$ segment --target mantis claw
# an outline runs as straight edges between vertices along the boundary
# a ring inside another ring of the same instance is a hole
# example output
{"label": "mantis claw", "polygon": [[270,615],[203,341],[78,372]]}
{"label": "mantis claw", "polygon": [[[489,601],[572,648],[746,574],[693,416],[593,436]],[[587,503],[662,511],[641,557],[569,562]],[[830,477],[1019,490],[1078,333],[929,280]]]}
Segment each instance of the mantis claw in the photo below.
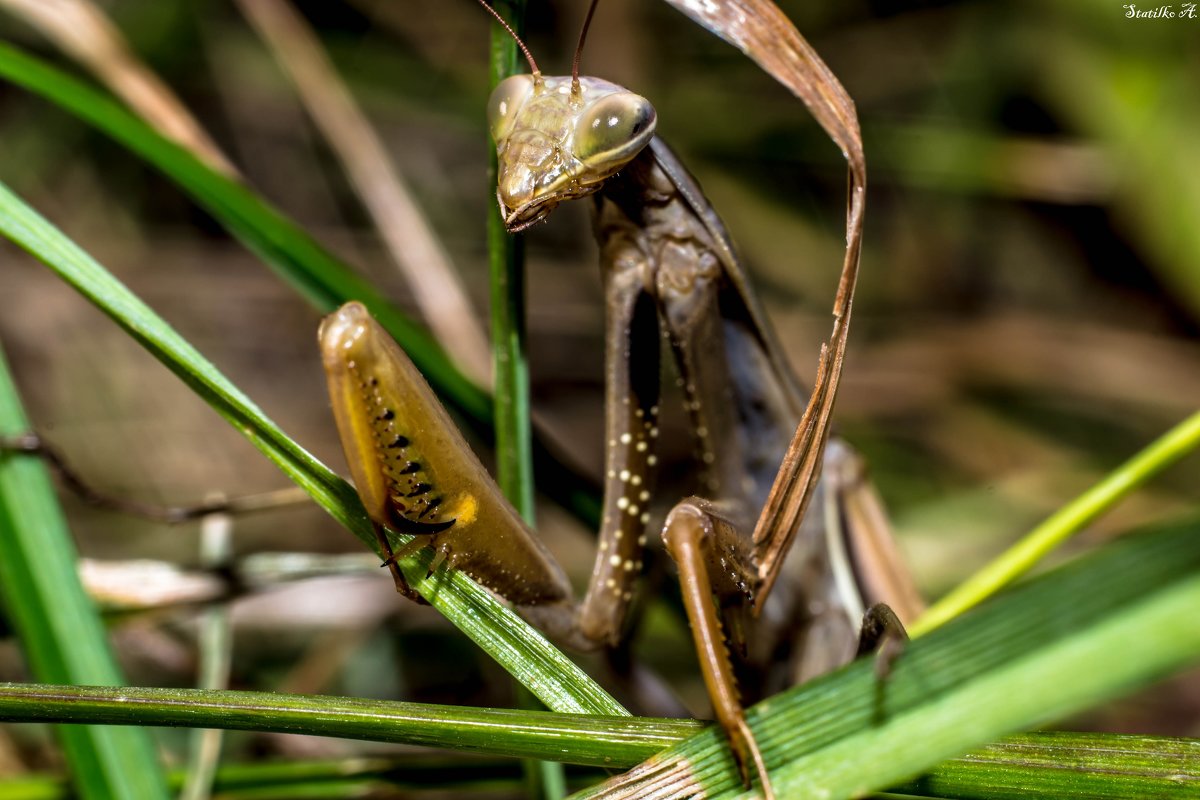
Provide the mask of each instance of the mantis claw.
{"label": "mantis claw", "polygon": [[391,574],[397,591],[405,597],[418,603],[425,603],[424,599],[414,590],[410,587],[397,562],[409,553],[404,552],[412,545],[412,541],[398,552],[393,552],[390,543],[382,526],[373,521],[372,525],[377,540],[383,553],[387,556],[380,566],[388,568]]}
{"label": "mantis claw", "polygon": [[887,604],[877,603],[869,608],[863,617],[856,658],[871,652],[875,652],[875,674],[881,679],[888,677],[895,662],[904,651],[909,638],[901,620]]}
{"label": "mantis claw", "polygon": [[775,800],[776,796],[772,787],[764,760],[753,733],[744,717],[739,719],[736,727],[727,730],[730,740],[731,750],[741,775],[743,786],[749,790],[752,783],[750,769],[750,764],[754,765],[754,770],[757,774],[765,800]]}
{"label": "mantis claw", "polygon": [[[318,335],[335,419],[351,473],[398,588],[405,596],[417,599],[394,562],[437,540],[455,565],[519,605],[552,603],[566,597],[570,589],[559,566],[504,499],[410,360],[359,302],[349,302],[325,319]],[[382,531],[384,526],[399,533],[415,534],[413,539],[394,554]],[[454,534],[443,543],[440,538],[447,530]]]}
{"label": "mantis claw", "polygon": [[447,558],[449,552],[444,548],[439,548],[436,551],[434,556],[429,565],[426,575],[428,577],[438,570],[438,569]]}

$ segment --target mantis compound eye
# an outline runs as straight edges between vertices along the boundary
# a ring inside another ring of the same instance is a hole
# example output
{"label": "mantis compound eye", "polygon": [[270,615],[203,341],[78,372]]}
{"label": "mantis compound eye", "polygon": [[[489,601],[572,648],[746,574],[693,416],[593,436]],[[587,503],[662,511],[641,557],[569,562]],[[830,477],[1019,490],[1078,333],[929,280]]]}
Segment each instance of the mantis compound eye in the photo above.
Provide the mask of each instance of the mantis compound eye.
{"label": "mantis compound eye", "polygon": [[576,123],[574,139],[573,154],[590,167],[614,171],[619,169],[645,147],[653,136],[656,123],[656,112],[648,100],[630,92],[619,92],[599,99],[584,110]]}
{"label": "mantis compound eye", "polygon": [[490,133],[498,147],[512,132],[515,120],[520,109],[535,90],[535,78],[528,74],[518,74],[510,77],[499,83],[493,91],[488,102],[487,115]]}

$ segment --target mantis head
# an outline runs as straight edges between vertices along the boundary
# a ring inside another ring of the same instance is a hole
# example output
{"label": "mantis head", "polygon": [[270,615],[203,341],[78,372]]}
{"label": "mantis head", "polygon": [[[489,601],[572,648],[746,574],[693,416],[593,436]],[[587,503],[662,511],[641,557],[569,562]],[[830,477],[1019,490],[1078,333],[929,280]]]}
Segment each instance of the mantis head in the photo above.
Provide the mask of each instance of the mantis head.
{"label": "mantis head", "polygon": [[497,199],[507,230],[517,232],[545,218],[559,202],[592,194],[609,178],[635,158],[653,138],[657,114],[648,100],[612,83],[591,77],[544,77],[536,73],[511,76],[496,86],[488,105],[488,122],[499,155]]}

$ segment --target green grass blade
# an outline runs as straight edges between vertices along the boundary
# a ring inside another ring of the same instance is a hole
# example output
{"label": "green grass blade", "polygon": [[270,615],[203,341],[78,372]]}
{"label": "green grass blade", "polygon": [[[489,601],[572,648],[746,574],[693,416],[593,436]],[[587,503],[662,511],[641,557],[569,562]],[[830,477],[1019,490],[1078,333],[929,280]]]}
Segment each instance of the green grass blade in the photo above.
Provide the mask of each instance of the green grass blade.
{"label": "green grass blade", "polygon": [[[840,672],[764,701],[747,713],[780,797],[833,799],[860,796],[910,778],[939,762],[1011,732],[1069,714],[1155,679],[1200,657],[1200,520],[1193,521],[1126,539],[1020,588],[911,643],[882,683],[869,660],[861,660]],[[588,790],[575,798],[744,797],[740,780],[722,733],[711,729],[655,757],[600,790]]]}
{"label": "green grass blade", "polygon": [[951,797],[960,800],[1023,800],[1030,797],[1071,797],[1095,800],[1158,799],[1200,797],[1200,740],[1128,735],[1059,732],[1013,735],[1002,742],[973,751],[969,756],[944,762],[916,780],[893,788],[894,791],[921,797]]}
{"label": "green grass blade", "polygon": [[1061,508],[1009,549],[930,607],[910,629],[910,634],[915,637],[926,633],[972,607],[1029,571],[1049,553],[1151,478],[1200,446],[1200,411],[1181,422],[1106,476],[1101,481]]}
{"label": "green grass blade", "polygon": [[[39,95],[95,127],[170,177],[179,187],[325,313],[349,299],[360,299],[401,345],[441,398],[463,416],[483,438],[490,437],[493,413],[491,397],[460,373],[425,329],[413,323],[356,274],[299,227],[241,183],[210,169],[181,147],[163,137],[104,94],[57,69],[10,46],[0,43],[0,77]],[[557,460],[543,445],[535,442],[534,455],[545,478],[541,489],[592,526],[598,521],[598,504],[594,484]]]}
{"label": "green grass blade", "polygon": [[506,756],[541,758],[587,765],[633,764],[707,726],[699,721],[432,705],[339,697],[190,689],[132,688],[33,685],[0,683],[0,721],[63,721],[193,727],[220,727],[228,729],[295,733],[408,744]]}
{"label": "green grass blade", "polygon": [[[77,576],[75,547],[58,504],[45,466],[37,456],[14,453],[0,455],[0,597],[6,614],[18,634],[30,674],[42,682],[120,685],[124,680],[109,648],[105,628]],[[71,726],[57,729],[79,796],[86,798],[167,798],[166,782],[148,734],[142,730]],[[17,435],[30,430],[5,361],[0,352],[0,435]]]}
{"label": "green grass blade", "polygon": [[[288,437],[206,359],[99,264],[0,184],[0,232],[42,261],[109,316],[190,387],[334,517],[371,548],[378,549],[371,526],[353,488]],[[553,710],[616,714],[626,713],[622,707],[537,632],[461,572],[443,569],[428,576],[431,553],[421,552],[401,564],[412,586]]]}

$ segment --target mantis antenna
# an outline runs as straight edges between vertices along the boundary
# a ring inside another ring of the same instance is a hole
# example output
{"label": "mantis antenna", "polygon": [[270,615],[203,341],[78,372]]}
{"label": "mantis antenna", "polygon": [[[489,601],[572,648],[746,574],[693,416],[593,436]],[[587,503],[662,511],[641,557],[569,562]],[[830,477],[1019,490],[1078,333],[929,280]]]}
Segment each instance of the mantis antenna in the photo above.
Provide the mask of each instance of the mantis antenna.
{"label": "mantis antenna", "polygon": [[572,90],[574,94],[578,95],[580,90],[579,77],[580,64],[587,33],[599,0],[592,0],[581,29],[572,65]]}
{"label": "mantis antenna", "polygon": [[[511,36],[523,53],[530,67],[531,73],[535,76],[540,76],[540,71],[530,51],[509,23],[488,3],[483,0],[478,0],[479,4],[486,9]],[[576,68],[577,70],[579,56],[577,52],[576,59]],[[588,20],[590,21],[591,14],[589,10]],[[587,22],[583,30],[586,32]],[[595,5],[595,0],[593,0],[593,9]],[[579,45],[582,46],[582,37]]]}

